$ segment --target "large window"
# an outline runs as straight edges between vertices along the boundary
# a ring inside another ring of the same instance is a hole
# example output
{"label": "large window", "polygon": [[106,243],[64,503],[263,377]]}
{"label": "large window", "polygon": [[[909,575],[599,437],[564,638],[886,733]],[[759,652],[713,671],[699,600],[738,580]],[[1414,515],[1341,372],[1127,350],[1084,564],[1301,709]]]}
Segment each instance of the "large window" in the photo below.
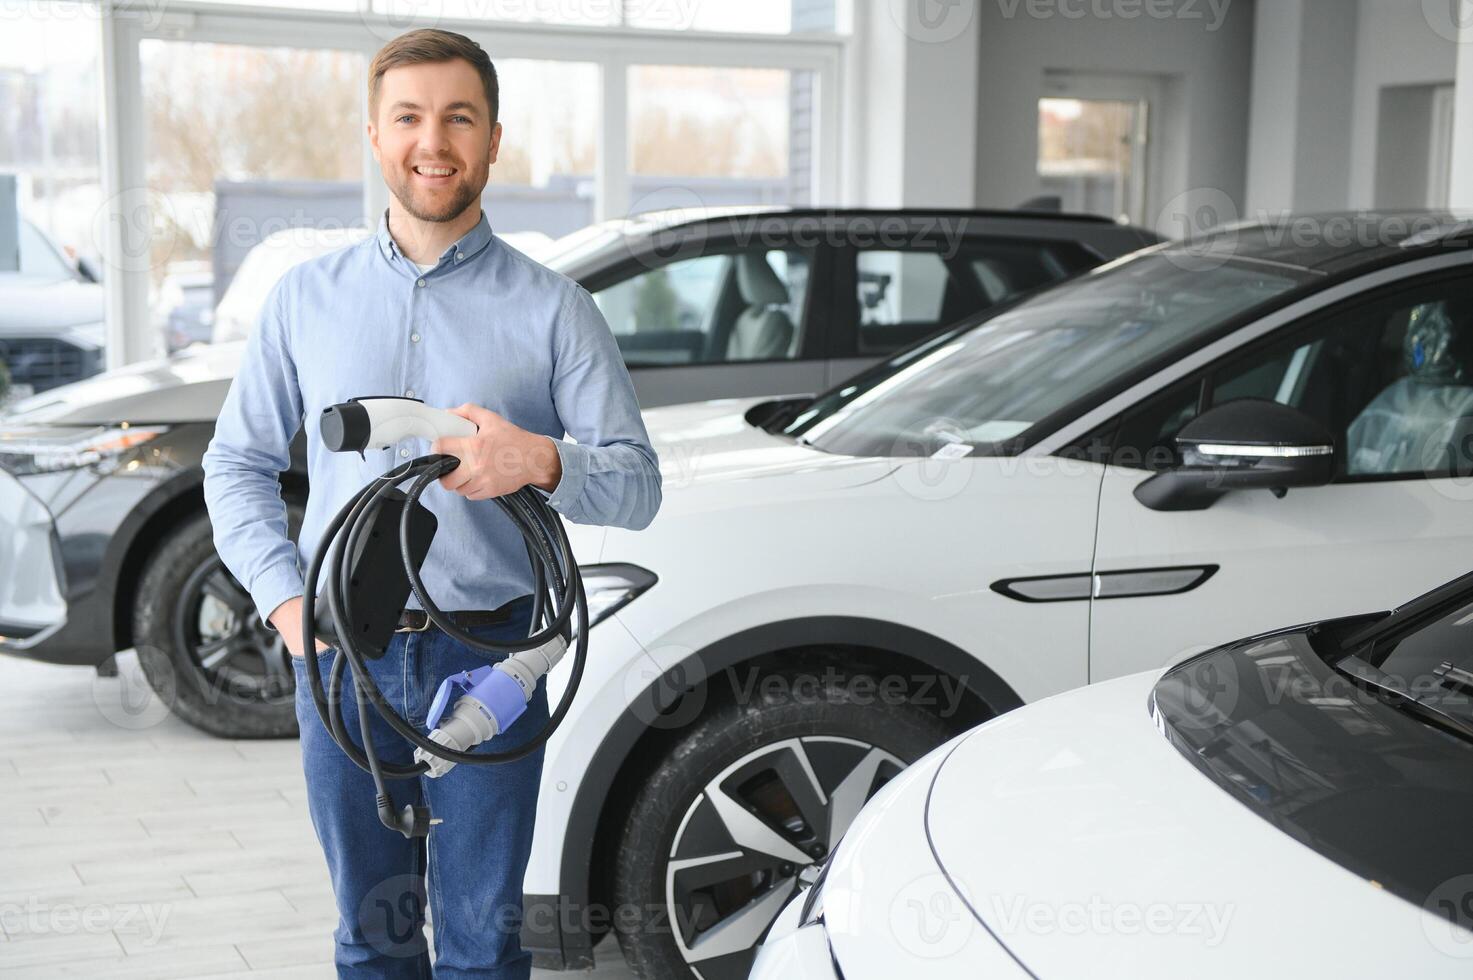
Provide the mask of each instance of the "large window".
{"label": "large window", "polygon": [[[70,72],[96,122],[96,104],[116,105],[122,120],[105,135],[117,183],[110,196],[96,194],[89,209],[98,243],[128,258],[105,286],[124,313],[126,342],[113,353],[115,363],[245,334],[273,277],[293,262],[360,238],[390,200],[367,144],[363,106],[368,61],[385,41],[417,27],[438,26],[466,33],[490,53],[500,74],[503,141],[483,199],[492,227],[534,258],[559,239],[597,222],[668,207],[824,203],[838,198],[838,126],[838,78],[844,53],[836,36],[849,30],[849,0],[759,0],[743,5],[670,3],[665,0],[596,0],[576,4],[522,0],[302,0],[287,17],[264,1],[171,0],[164,18],[117,16],[110,36],[118,57],[101,59],[109,74]],[[248,263],[248,256],[279,247],[275,258]],[[0,58],[12,36],[0,30]]]}
{"label": "large window", "polygon": [[598,67],[591,63],[503,59],[496,62],[500,87],[500,120],[504,128],[498,161],[493,167],[484,197],[484,206],[496,233],[519,233],[523,239],[516,244],[534,246],[587,226],[594,220],[594,190],[597,166],[597,138],[600,108]]}
{"label": "large window", "polygon": [[632,212],[674,207],[735,205],[806,204],[812,200],[813,118],[814,73],[774,69],[718,68],[642,64],[629,70],[629,133]]}
{"label": "large window", "polygon": [[0,22],[0,163],[1,216],[20,217],[6,237],[18,246],[19,262],[0,269],[0,404],[86,376],[102,368],[105,344],[103,288],[95,281],[103,272],[94,219],[103,203],[98,118],[99,64],[95,11],[87,5],[39,1],[7,10]]}
{"label": "large window", "polygon": [[365,68],[362,56],[346,51],[144,40],[139,49],[146,116],[145,150],[153,238],[148,258],[153,324],[160,348],[174,350],[213,339],[215,309],[253,249],[291,249],[302,258],[341,246],[343,230],[364,223],[361,94]]}

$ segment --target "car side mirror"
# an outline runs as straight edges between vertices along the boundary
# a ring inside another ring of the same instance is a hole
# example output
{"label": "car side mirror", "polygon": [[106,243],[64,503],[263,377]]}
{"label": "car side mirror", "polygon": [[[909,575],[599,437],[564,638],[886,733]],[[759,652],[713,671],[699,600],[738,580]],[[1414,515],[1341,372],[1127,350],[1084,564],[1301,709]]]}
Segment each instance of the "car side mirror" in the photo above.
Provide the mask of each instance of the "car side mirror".
{"label": "car side mirror", "polygon": [[102,274],[100,270],[91,260],[86,257],[78,257],[76,261],[76,267],[79,274],[87,281],[93,283],[102,283]]}
{"label": "car side mirror", "polygon": [[1230,490],[1267,489],[1282,497],[1288,489],[1327,485],[1334,474],[1334,438],[1325,426],[1299,410],[1265,399],[1241,398],[1210,409],[1183,427],[1176,439],[1183,465],[1156,474],[1135,488],[1134,495],[1145,507],[1162,511],[1205,510]]}

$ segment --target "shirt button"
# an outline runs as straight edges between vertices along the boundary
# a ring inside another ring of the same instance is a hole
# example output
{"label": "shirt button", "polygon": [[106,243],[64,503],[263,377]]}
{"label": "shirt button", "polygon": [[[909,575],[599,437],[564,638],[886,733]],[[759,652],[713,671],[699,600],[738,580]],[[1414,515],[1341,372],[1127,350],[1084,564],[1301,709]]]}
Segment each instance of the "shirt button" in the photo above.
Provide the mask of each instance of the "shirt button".
{"label": "shirt button", "polygon": [[413,389],[407,389],[405,392],[405,397],[410,398],[415,398],[415,393]]}
{"label": "shirt button", "polygon": [[409,454],[409,450],[406,448],[401,449],[399,455],[403,458],[407,458]]}
{"label": "shirt button", "polygon": [[426,279],[420,278],[417,282],[418,287],[426,287]]}
{"label": "shirt button", "polygon": [[416,332],[411,334],[411,342],[417,343],[420,341],[421,337],[419,333]]}
{"label": "shirt button", "polygon": [[460,261],[464,259],[463,253],[457,252],[455,256],[456,261]]}

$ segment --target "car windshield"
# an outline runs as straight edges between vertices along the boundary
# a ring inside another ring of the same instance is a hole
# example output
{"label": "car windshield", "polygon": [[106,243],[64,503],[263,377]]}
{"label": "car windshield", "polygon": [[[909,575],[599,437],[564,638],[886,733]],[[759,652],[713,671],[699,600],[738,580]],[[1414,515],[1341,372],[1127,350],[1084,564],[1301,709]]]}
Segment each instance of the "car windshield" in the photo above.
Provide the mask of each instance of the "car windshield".
{"label": "car windshield", "polygon": [[1255,813],[1323,855],[1390,892],[1441,913],[1429,900],[1452,878],[1473,868],[1473,743],[1463,725],[1473,692],[1473,661],[1473,602],[1465,589],[1438,608],[1408,617],[1399,613],[1373,626],[1383,637],[1364,640],[1367,616],[1241,641],[1189,660],[1163,674],[1150,700],[1159,728],[1190,762]]}
{"label": "car windshield", "polygon": [[1191,344],[1235,316],[1291,290],[1308,276],[1288,269],[1230,262],[1206,269],[1179,253],[1153,252],[1104,267],[1044,291],[982,321],[945,332],[903,352],[820,397],[780,431],[818,449],[843,455],[872,456],[915,455],[939,427],[944,440],[983,454],[1006,454],[1003,443],[1016,439],[1051,414],[1114,383],[1120,376],[1184,344]]}

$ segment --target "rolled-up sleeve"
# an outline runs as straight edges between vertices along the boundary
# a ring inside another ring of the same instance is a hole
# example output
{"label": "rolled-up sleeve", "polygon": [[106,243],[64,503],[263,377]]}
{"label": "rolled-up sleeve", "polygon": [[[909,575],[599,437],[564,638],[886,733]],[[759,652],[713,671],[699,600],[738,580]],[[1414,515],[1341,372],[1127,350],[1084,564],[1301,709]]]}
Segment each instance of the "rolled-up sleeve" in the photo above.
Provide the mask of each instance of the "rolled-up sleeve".
{"label": "rolled-up sleeve", "polygon": [[226,566],[245,587],[264,620],[283,602],[305,592],[298,551],[288,535],[287,510],[280,491],[279,474],[290,465],[290,444],[301,427],[303,414],[301,394],[286,330],[290,274],[274,287],[248,340],[240,368],[227,394],[214,435],[203,457],[205,499],[212,525],[215,548]]}
{"label": "rolled-up sleeve", "polygon": [[586,289],[570,283],[554,332],[555,361],[552,385],[553,402],[563,428],[576,442],[556,441],[563,474],[548,503],[574,523],[614,526],[638,530],[650,525],[663,499],[659,463],[642,420],[634,388],[612,332]]}

